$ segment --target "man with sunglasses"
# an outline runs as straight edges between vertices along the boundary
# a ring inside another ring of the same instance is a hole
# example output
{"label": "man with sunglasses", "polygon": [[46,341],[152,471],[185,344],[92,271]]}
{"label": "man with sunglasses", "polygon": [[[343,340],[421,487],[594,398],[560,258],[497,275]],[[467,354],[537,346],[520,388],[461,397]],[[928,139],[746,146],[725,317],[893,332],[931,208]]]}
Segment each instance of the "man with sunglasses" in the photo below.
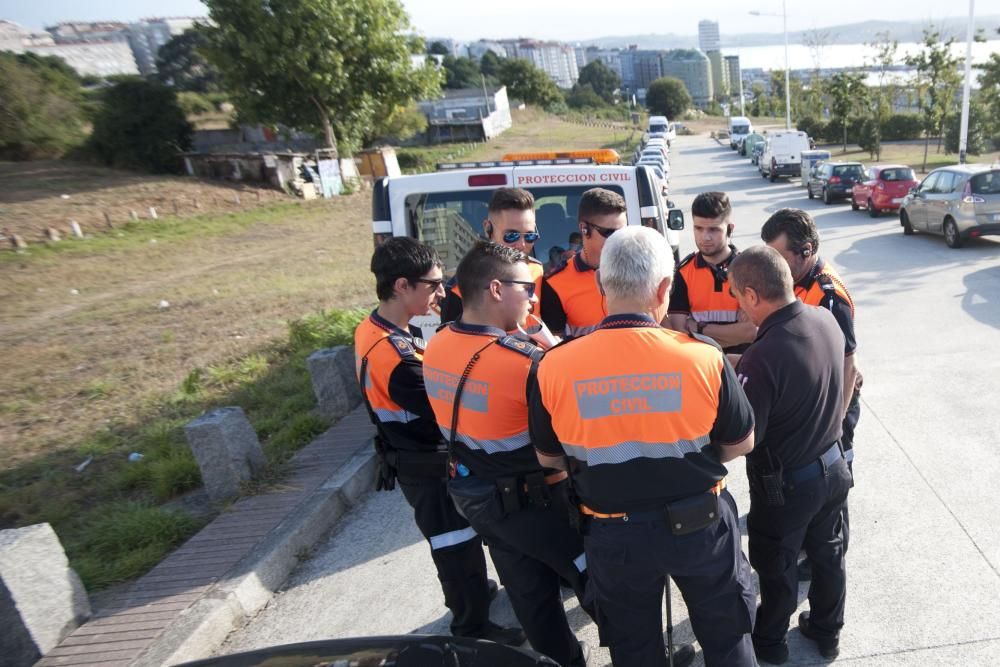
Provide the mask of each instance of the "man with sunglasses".
{"label": "man with sunglasses", "polygon": [[734,225],[729,197],[724,192],[703,192],[696,197],[692,205],[694,238],[698,251],[689,255],[679,263],[675,271],[668,314],[668,326],[675,331],[706,335],[716,341],[728,353],[741,354],[755,338],[756,328],[729,292],[728,267],[739,252],[731,242]]}
{"label": "man with sunglasses", "polygon": [[594,188],[583,193],[578,209],[578,223],[582,238],[582,249],[573,255],[565,265],[548,274],[542,282],[540,293],[542,319],[551,331],[568,339],[580,337],[596,329],[607,313],[604,297],[600,290],[595,273],[599,267],[602,250],[607,239],[627,225],[626,204],[622,196],[608,189]]}
{"label": "man with sunglasses", "polygon": [[[488,217],[483,223],[483,230],[486,240],[518,250],[528,256],[528,266],[533,281],[540,286],[544,271],[542,263],[532,256],[534,246],[540,237],[537,228],[535,216],[535,201],[533,195],[527,190],[516,188],[499,188],[493,194],[488,205]],[[463,311],[463,305],[461,291],[455,276],[446,284],[446,294],[440,305],[442,323],[459,320]],[[540,316],[540,310],[536,302],[533,312],[536,316]]]}
{"label": "man with sunglasses", "polygon": [[560,577],[572,587],[582,607],[592,613],[584,598],[587,576],[582,537],[570,524],[565,490],[567,473],[541,467],[528,436],[528,396],[534,384],[534,372],[542,351],[531,343],[506,334],[522,326],[537,298],[527,256],[513,248],[482,240],[467,253],[455,272],[466,304],[461,319],[442,328],[429,343],[425,358],[425,387],[443,436],[451,441],[456,474],[448,487],[457,507],[486,542],[517,617],[533,648],[566,667],[586,665],[585,653],[568,624],[560,592]]}
{"label": "man with sunglasses", "polygon": [[522,644],[526,636],[519,628],[504,628],[489,620],[490,589],[480,537],[454,507],[447,493],[448,455],[424,388],[423,342],[409,324],[412,317],[426,314],[443,293],[442,265],[435,250],[408,237],[398,237],[387,240],[376,248],[371,262],[379,305],[355,330],[355,350],[359,382],[370,417],[377,427],[376,447],[380,458],[379,489],[392,490],[398,480],[402,493],[414,511],[415,523],[428,541],[447,607],[452,612],[451,631],[456,636],[480,638],[511,645]]}

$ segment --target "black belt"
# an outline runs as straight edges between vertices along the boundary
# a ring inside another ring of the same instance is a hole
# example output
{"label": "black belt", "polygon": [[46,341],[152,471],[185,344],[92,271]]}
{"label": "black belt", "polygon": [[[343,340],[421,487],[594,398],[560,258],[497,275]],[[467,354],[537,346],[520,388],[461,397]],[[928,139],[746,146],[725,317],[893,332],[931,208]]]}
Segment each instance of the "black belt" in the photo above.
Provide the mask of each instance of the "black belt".
{"label": "black belt", "polygon": [[787,485],[797,485],[821,475],[825,474],[826,470],[839,460],[845,457],[839,442],[834,443],[816,460],[811,463],[799,468],[784,473],[784,483]]}

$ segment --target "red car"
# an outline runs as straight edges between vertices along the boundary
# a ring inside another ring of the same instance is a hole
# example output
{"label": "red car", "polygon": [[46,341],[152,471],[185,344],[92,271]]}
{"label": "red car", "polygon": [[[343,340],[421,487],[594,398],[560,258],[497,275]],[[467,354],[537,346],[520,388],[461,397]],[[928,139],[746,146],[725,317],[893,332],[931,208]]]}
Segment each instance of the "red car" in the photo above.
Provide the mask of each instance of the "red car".
{"label": "red car", "polygon": [[911,168],[904,165],[879,165],[870,167],[866,171],[865,180],[861,181],[854,185],[851,199],[852,209],[866,208],[872,218],[877,217],[881,211],[894,211],[899,209],[904,197],[908,194],[911,188],[916,187],[918,183]]}

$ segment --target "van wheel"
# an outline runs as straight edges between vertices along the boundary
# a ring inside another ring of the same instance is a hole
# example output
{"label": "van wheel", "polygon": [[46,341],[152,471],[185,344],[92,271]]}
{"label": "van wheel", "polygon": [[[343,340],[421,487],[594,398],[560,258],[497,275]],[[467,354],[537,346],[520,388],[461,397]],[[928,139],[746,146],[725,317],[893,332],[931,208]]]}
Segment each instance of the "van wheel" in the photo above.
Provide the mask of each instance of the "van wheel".
{"label": "van wheel", "polygon": [[880,213],[880,209],[876,208],[871,200],[868,200],[867,207],[869,214],[870,218],[877,218]]}
{"label": "van wheel", "polygon": [[963,246],[963,241],[955,223],[953,219],[947,218],[944,223],[944,233],[946,244],[951,248],[959,248]]}
{"label": "van wheel", "polygon": [[901,210],[900,215],[900,223],[903,228],[904,235],[914,235],[914,229],[911,224],[909,220],[908,215],[905,210]]}
{"label": "van wheel", "polygon": [[829,194],[826,188],[824,186],[822,193],[822,199],[824,204],[829,206],[832,202],[832,201],[829,196]]}
{"label": "van wheel", "polygon": [[807,191],[808,199],[812,200],[814,199],[814,195],[810,185],[807,185]]}

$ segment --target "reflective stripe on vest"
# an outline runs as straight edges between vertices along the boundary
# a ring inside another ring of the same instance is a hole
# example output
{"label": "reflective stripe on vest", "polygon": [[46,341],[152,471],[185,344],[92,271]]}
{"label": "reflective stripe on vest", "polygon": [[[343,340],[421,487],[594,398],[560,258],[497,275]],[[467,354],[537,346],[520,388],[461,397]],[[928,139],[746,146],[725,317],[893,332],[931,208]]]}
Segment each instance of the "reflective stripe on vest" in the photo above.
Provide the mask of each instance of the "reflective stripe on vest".
{"label": "reflective stripe on vest", "polygon": [[[400,422],[407,423],[414,420],[418,417],[405,410],[390,398],[388,386],[390,376],[401,361],[401,352],[389,341],[385,341],[391,334],[403,336],[412,341],[408,334],[402,333],[373,313],[369,317],[362,321],[356,329],[354,339],[356,372],[359,382],[364,382],[364,387],[376,417],[383,422]],[[368,365],[365,379],[360,377],[360,370],[362,355],[368,352]],[[418,347],[409,347],[405,353],[419,361],[423,358]]]}
{"label": "reflective stripe on vest", "polygon": [[596,448],[562,443],[568,455],[587,463],[588,466],[621,463],[639,458],[682,458],[687,454],[701,452],[703,448],[709,444],[709,439],[707,435],[693,440],[683,440],[667,443],[654,443],[631,441],[626,441],[609,446]]}
{"label": "reflective stripe on vest", "polygon": [[[737,321],[739,306],[735,298],[729,293],[728,280],[721,281],[721,290],[716,290],[716,272],[704,260],[699,253],[678,269],[687,287],[688,302],[691,316],[698,322],[713,323],[732,323]],[[727,267],[730,260],[726,260],[725,265]],[[735,256],[735,247],[731,256]]]}
{"label": "reflective stripe on vest", "polygon": [[697,311],[693,309],[691,315],[697,322],[712,323],[735,323],[738,318],[738,310]]}
{"label": "reflective stripe on vest", "polygon": [[549,286],[558,296],[566,316],[565,335],[573,337],[578,337],[591,332],[596,329],[607,314],[606,302],[598,286],[595,270],[586,265],[577,253],[566,266],[550,275],[546,280]]}
{"label": "reflective stripe on vest", "polygon": [[390,410],[382,408],[372,408],[376,415],[381,422],[397,422],[406,423],[418,419],[418,416],[403,409],[399,410]]}
{"label": "reflective stripe on vest", "polygon": [[[527,430],[507,438],[491,440],[473,438],[459,431],[455,439],[472,449],[481,450],[488,454],[514,451],[530,444],[530,437]],[[444,426],[438,426],[446,440],[450,439],[451,430]]]}

